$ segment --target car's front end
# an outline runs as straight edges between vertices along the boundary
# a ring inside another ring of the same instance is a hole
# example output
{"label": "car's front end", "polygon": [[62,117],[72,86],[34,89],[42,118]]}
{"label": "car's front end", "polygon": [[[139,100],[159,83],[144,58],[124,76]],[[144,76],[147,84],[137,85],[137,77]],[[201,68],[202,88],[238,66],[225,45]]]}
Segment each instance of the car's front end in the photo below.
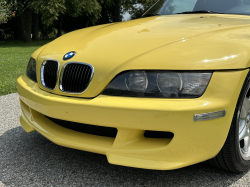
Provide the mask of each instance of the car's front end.
{"label": "car's front end", "polygon": [[[207,160],[217,155],[224,143],[229,130],[238,96],[248,70],[240,71],[228,71],[214,72],[209,85],[205,93],[202,97],[195,99],[169,99],[147,98],[116,97],[101,95],[94,98],[78,98],[61,96],[49,93],[39,88],[37,84],[24,75],[18,79],[18,89],[22,111],[21,124],[27,132],[37,131],[55,143],[63,146],[107,155],[108,161],[113,164],[150,169],[174,169],[186,166]],[[194,115],[221,111],[226,110],[226,116],[221,118],[194,122]],[[68,123],[69,127],[61,120],[78,123]],[[92,127],[85,127],[85,124],[96,125]],[[147,130],[149,134],[145,137],[144,135]],[[158,132],[169,132],[164,134]],[[78,130],[69,130],[76,128]]]}
{"label": "car's front end", "polygon": [[36,131],[58,145],[107,155],[108,161],[113,164],[142,168],[163,170],[176,169],[207,160],[215,157],[221,150],[227,138],[235,112],[235,108],[243,85],[248,73],[250,44],[246,42],[249,35],[249,20],[247,16],[210,14],[196,15],[182,15],[151,17],[118,24],[112,24],[94,27],[74,32],[66,35],[42,47],[34,53],[28,66],[27,74],[20,77],[17,82],[17,86],[22,110],[21,123],[24,129],[28,132]]}

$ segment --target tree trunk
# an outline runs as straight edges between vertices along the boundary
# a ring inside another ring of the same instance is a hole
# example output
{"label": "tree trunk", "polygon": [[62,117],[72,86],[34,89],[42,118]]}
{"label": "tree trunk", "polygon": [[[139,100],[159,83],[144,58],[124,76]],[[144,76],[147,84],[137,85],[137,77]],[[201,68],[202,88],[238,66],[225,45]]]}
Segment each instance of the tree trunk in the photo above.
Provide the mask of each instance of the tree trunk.
{"label": "tree trunk", "polygon": [[33,25],[32,23],[33,29],[32,28],[33,32],[32,31],[33,36],[32,39],[34,40],[38,40],[39,39],[38,35],[39,29],[39,18],[38,14],[35,14],[34,12],[33,17]]}
{"label": "tree trunk", "polygon": [[18,40],[23,40],[24,38],[24,24],[23,11],[20,9],[17,13],[17,34],[16,36]]}
{"label": "tree trunk", "polygon": [[32,43],[31,33],[32,27],[32,10],[28,8],[27,8],[26,12],[25,27],[25,37],[24,42],[27,43]]}
{"label": "tree trunk", "polygon": [[62,26],[63,16],[64,15],[60,14],[58,22],[58,30],[57,37],[60,37],[62,34]]}
{"label": "tree trunk", "polygon": [[120,10],[121,6],[120,4],[120,0],[115,0],[114,13],[114,20],[112,21],[116,22],[120,22],[121,21],[120,18],[120,12],[121,14]]}
{"label": "tree trunk", "polygon": [[13,29],[14,33],[14,40],[19,40],[18,35],[19,35],[18,28],[18,18],[16,17],[12,20],[14,20],[14,25]]}
{"label": "tree trunk", "polygon": [[85,24],[85,28],[89,27],[89,25],[90,21],[87,19]]}

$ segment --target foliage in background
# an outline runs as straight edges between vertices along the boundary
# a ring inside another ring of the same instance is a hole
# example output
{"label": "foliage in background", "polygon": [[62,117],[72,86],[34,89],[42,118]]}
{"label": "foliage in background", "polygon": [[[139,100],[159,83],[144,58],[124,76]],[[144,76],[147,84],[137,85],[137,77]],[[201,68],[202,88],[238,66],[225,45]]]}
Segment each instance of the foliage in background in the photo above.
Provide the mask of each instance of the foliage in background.
{"label": "foliage in background", "polygon": [[[143,10],[145,11],[158,1],[159,0],[123,0],[121,4],[124,10],[128,12],[133,16],[136,12],[141,11],[141,9],[145,9]],[[140,15],[141,16],[144,12]]]}
{"label": "foliage in background", "polygon": [[125,11],[129,13],[131,15],[131,19],[136,19],[141,17],[151,6],[155,4],[158,0],[142,0],[138,1],[134,0],[130,0],[130,2],[125,3],[123,6]]}
{"label": "foliage in background", "polygon": [[[57,20],[60,14],[65,14],[74,17],[85,15],[94,25],[102,15],[102,8],[109,7],[117,7],[120,9],[120,13],[127,11],[133,14],[139,10],[140,10],[138,4],[145,6],[144,9],[148,8],[158,0],[86,0],[82,1],[76,0],[34,0],[29,2],[29,7],[33,9],[36,13],[41,15],[43,23],[46,25],[50,25],[56,20]],[[115,21],[117,20],[112,20]]]}
{"label": "foliage in background", "polygon": [[7,2],[8,6],[14,3],[17,5],[15,10],[17,14],[15,18],[8,21],[8,23],[0,25],[0,29],[4,30],[5,32],[4,36],[0,34],[0,40],[5,40],[6,38],[18,40],[24,40],[25,43],[30,43],[35,40],[53,37],[60,37],[64,33],[91,26],[96,25],[109,23],[122,21],[123,15],[125,13],[129,13],[134,16],[131,18],[139,18],[150,6],[156,2],[156,0],[5,0],[7,1],[0,0],[0,2]]}
{"label": "foliage in background", "polygon": [[7,1],[0,0],[0,24],[6,23],[10,17],[15,16],[15,13],[12,11],[14,4],[10,3],[7,3]]}
{"label": "foliage in background", "polygon": [[[95,23],[100,17],[102,8],[100,4],[105,2],[102,0],[101,1],[95,0],[86,0],[82,1],[76,0],[34,0],[29,3],[29,7],[33,9],[36,13],[41,15],[43,23],[46,25],[50,25],[54,22],[53,21],[57,20],[60,14],[67,14],[73,17],[76,17],[84,14],[89,18],[92,23]],[[111,0],[106,0],[105,3],[107,4],[111,4]]]}

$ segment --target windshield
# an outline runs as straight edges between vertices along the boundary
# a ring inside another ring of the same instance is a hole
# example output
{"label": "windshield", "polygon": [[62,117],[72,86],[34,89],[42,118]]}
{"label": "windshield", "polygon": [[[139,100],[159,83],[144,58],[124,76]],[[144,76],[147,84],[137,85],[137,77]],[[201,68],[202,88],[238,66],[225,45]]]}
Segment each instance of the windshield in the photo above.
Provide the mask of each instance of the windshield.
{"label": "windshield", "polygon": [[159,0],[156,4],[149,9],[143,16],[152,15],[169,15],[181,13],[197,13],[201,13],[206,11],[212,13],[216,13],[233,14],[250,15],[250,0]]}

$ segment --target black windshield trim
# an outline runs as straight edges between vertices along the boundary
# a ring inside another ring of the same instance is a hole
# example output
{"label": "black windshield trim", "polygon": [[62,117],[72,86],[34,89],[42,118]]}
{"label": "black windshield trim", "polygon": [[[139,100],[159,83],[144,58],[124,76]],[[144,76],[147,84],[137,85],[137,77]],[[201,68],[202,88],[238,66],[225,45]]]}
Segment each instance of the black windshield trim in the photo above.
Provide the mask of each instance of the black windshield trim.
{"label": "black windshield trim", "polygon": [[221,12],[217,12],[205,10],[197,10],[195,11],[188,11],[177,13],[175,14],[197,14],[202,13],[217,14],[225,14]]}
{"label": "black windshield trim", "polygon": [[157,14],[149,13],[151,14],[147,14],[142,16],[143,18],[146,17],[160,16],[161,16],[161,14]]}

